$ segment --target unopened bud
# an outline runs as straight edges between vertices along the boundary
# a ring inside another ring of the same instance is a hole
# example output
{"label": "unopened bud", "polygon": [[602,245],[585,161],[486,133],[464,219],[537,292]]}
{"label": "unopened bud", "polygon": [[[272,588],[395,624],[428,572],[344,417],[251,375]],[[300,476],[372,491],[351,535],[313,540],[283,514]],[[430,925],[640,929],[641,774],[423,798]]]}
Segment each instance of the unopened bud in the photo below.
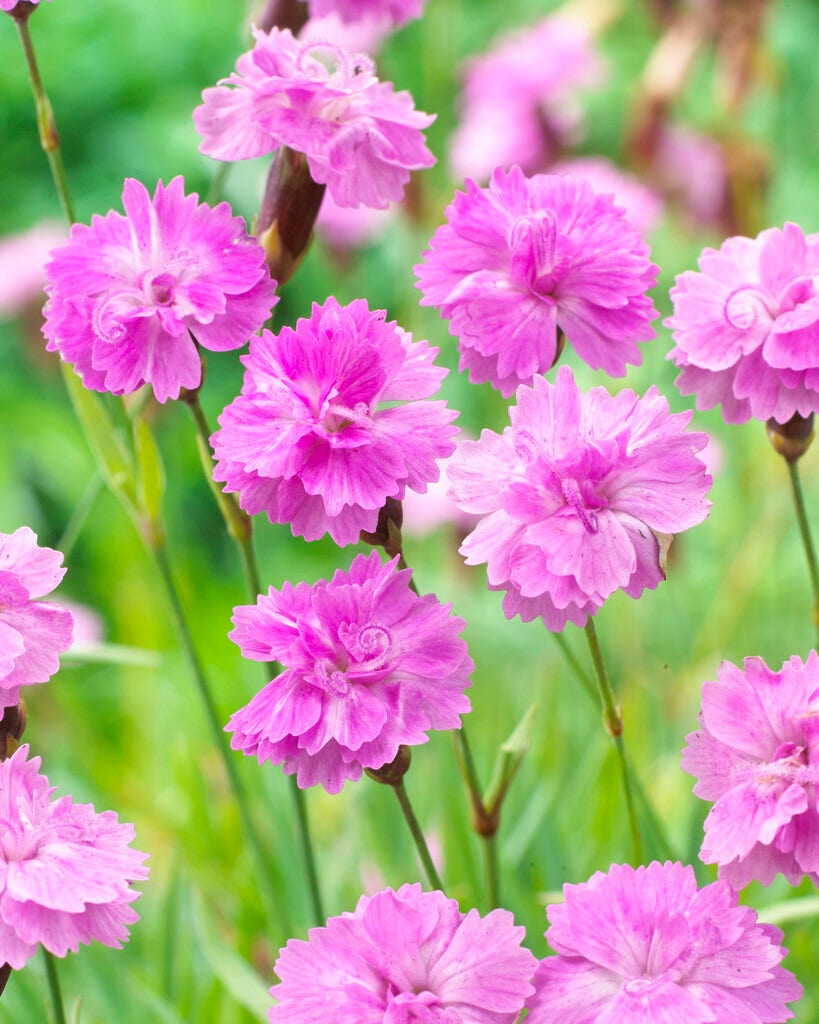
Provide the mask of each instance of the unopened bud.
{"label": "unopened bud", "polygon": [[291,278],[309,246],[315,222],[324,196],[325,186],[317,183],[311,178],[305,155],[282,146],[275,154],[269,171],[259,216],[258,238],[266,253],[266,261],[272,277],[281,285]]}
{"label": "unopened bud", "polygon": [[766,426],[768,436],[775,450],[789,463],[794,463],[807,451],[814,437],[812,412],[807,418],[796,413],[785,424],[781,424],[772,418],[767,421]]}
{"label": "unopened bud", "polygon": [[375,781],[387,785],[394,786],[400,783],[409,769],[411,761],[411,748],[405,745],[401,745],[395,758],[389,763],[378,769],[365,768],[365,773]]}
{"label": "unopened bud", "polygon": [[390,558],[401,553],[402,549],[402,542],[401,529],[403,521],[403,511],[401,502],[393,498],[387,498],[385,504],[379,512],[378,521],[374,532],[361,531],[360,538],[362,542],[367,543],[375,547],[383,547]]}
{"label": "unopened bud", "polygon": [[26,710],[24,701],[21,697],[16,705],[5,708],[0,724],[0,761],[12,755],[17,748],[26,726]]}

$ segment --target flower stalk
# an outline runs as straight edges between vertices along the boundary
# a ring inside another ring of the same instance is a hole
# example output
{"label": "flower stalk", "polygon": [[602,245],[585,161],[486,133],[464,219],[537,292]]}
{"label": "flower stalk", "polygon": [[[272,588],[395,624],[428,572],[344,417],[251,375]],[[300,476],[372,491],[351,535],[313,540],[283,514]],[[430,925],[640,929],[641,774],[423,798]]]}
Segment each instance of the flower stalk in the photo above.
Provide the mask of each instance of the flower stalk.
{"label": "flower stalk", "polygon": [[46,973],[55,1024],[66,1024],[67,1019],[65,1013],[55,958],[48,950],[44,949],[44,954]]}

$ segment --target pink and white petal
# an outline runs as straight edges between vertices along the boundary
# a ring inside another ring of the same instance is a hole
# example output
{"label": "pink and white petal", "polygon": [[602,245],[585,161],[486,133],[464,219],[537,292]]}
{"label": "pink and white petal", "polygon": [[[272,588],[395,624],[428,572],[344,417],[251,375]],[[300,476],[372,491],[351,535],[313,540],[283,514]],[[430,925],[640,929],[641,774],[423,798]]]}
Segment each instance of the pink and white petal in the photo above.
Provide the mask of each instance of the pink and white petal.
{"label": "pink and white petal", "polygon": [[624,981],[620,976],[585,959],[556,956],[542,960],[533,979],[535,994],[527,1001],[528,1015],[526,1019],[531,1024],[596,1024],[599,1014],[615,998]]}
{"label": "pink and white petal", "polygon": [[807,809],[807,798],[803,787],[795,784],[786,787],[780,780],[765,784],[760,780],[751,779],[735,786],[717,800],[705,821],[705,837],[701,852],[702,859],[707,863],[729,864],[732,860],[745,858],[757,842],[768,845],[773,842],[778,830]]}
{"label": "pink and white petal", "polygon": [[73,619],[69,611],[49,602],[34,602],[21,608],[7,610],[3,614],[4,623],[21,634],[25,644],[25,651],[15,659],[13,668],[2,680],[4,688],[47,682],[59,667],[59,656],[70,648],[73,635]]}
{"label": "pink and white petal", "polygon": [[32,599],[39,598],[51,592],[61,582],[66,570],[61,565],[63,558],[62,553],[54,549],[38,546],[36,534],[28,527],[22,526],[10,534],[0,534],[0,572],[8,572],[16,574]]}

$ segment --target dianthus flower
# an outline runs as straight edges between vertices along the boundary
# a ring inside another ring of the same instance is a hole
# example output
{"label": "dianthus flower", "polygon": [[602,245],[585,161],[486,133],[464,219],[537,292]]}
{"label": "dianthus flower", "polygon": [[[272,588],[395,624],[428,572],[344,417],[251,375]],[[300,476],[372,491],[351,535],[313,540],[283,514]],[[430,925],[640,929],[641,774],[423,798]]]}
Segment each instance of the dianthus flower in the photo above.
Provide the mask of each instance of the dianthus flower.
{"label": "dianthus flower", "polygon": [[307,0],[310,18],[336,14],[345,22],[355,23],[365,19],[387,20],[397,27],[410,20],[421,16],[426,0]]}
{"label": "dianthus flower", "polygon": [[58,957],[94,940],[119,949],[128,936],[128,926],[139,918],[130,905],[140,894],[129,887],[131,882],[148,878],[148,869],[141,865],[148,855],[128,847],[134,836],[133,825],[120,823],[114,811],[96,813],[91,804],[75,804],[68,795],[51,802],[52,789],[46,776],[39,774],[40,757],[28,759],[28,745],[21,746],[10,758],[0,763],[0,961],[20,970],[36,951],[38,942]]}
{"label": "dianthus flower", "polygon": [[53,603],[37,600],[54,590],[64,575],[65,569],[61,567],[62,555],[59,551],[37,546],[37,536],[27,527],[21,527],[11,534],[0,533],[0,709],[17,704],[21,686],[46,682],[59,668],[59,655],[70,648],[72,641],[72,615],[68,610]]}
{"label": "dianthus flower", "polygon": [[795,886],[806,875],[819,886],[819,666],[817,652],[811,651],[805,664],[795,655],[775,673],[758,657],[746,658],[743,669],[724,661],[714,682],[705,682],[702,693],[701,729],[688,735],[682,763],[684,770],[698,779],[693,792],[714,804],[705,822],[705,836],[700,854],[702,861],[719,864],[719,876],[739,890],[754,880],[768,886],[779,871]]}
{"label": "dianthus flower", "polygon": [[423,261],[415,269],[423,304],[439,308],[443,318],[450,320],[449,332],[459,339],[460,366],[474,383],[489,381],[507,398],[519,383],[531,383],[534,374],[548,372],[559,354],[558,331],[563,333],[583,361],[614,376],[623,376],[627,363],[638,364],[642,358],[637,342],[655,337],[650,323],[658,314],[645,292],[656,283],[657,268],[648,259],[648,248],[610,195],[596,195],[587,182],[557,175],[537,175],[527,179],[517,166],[508,172],[498,168],[486,190],[467,179],[465,193],[458,193],[446,212],[448,222],[435,231]]}
{"label": "dianthus flower", "polygon": [[670,534],[702,522],[710,506],[705,497],[711,482],[696,452],[706,446],[706,434],[685,432],[692,413],[670,414],[667,401],[653,386],[642,399],[628,389],[613,397],[603,387],[580,393],[568,366],[560,369],[554,385],[537,376],[533,387],[520,386],[516,405],[510,408],[511,425],[500,435],[484,429],[478,442],[462,442],[449,468],[450,493],[460,508],[483,517],[459,549],[470,565],[487,562],[489,589],[507,591],[503,607],[508,619],[519,613],[526,622],[540,615],[548,628],[559,632],[569,620],[581,626],[617,588],[636,598],[647,588],[652,589],[664,578],[664,557]]}
{"label": "dianthus flower", "polygon": [[692,867],[679,864],[654,862],[647,866],[612,865],[608,873],[596,872],[586,883],[564,885],[564,903],[547,908],[550,926],[545,936],[558,955],[543,960],[534,979],[536,994],[529,1002],[528,1024],[715,1024],[779,1024],[794,1017],[785,1004],[802,996],[802,988],[791,972],[779,966],[786,952],[779,929],[758,922],[754,909],[737,905],[737,894],[722,880],[698,889]]}
{"label": "dianthus flower", "polygon": [[195,341],[208,350],[224,351],[240,347],[265,322],[276,299],[259,242],[247,235],[242,219],[232,216],[227,202],[213,208],[199,203],[197,194],[185,195],[183,178],[175,177],[166,188],[160,180],[152,200],[142,183],[127,178],[123,192],[124,216],[114,211],[93,218],[90,226],[74,224],[68,241],[54,250],[45,270],[48,278],[44,333],[51,351],[57,350],[73,366],[87,388],[119,394],[129,394],[148,382],[160,403],[178,396],[181,388],[195,389],[201,383],[201,364]]}
{"label": "dianthus flower", "polygon": [[497,908],[482,919],[476,909],[461,913],[456,902],[440,891],[422,892],[420,884],[405,884],[396,891],[388,889],[360,899],[354,912],[328,919],[326,926],[309,930],[307,941],[291,939],[281,952],[274,969],[282,983],[270,990],[279,1004],[269,1011],[269,1024],[325,1024],[329,1019],[340,1024],[411,1024],[514,1024],[532,988],[530,980],[538,962],[521,944],[525,928],[515,926],[510,912]]}
{"label": "dianthus flower", "polygon": [[432,363],[438,350],[413,339],[393,322],[385,322],[385,311],[371,311],[363,299],[342,308],[334,297],[321,306],[314,304],[310,319],[299,319],[294,330],[285,326],[277,336],[268,331],[251,341],[242,393],[221,413],[219,429],[211,439],[218,462],[213,478],[226,483],[225,491],[238,492],[241,507],[252,514],[265,510],[272,522],[289,523],[294,535],[314,540],[329,532],[339,546],[357,542],[361,531],[374,532],[386,498],[402,499],[406,487],[422,492],[440,475],[436,461],[452,454],[457,428],[450,424],[457,412],[447,409],[445,401],[428,401],[447,372]]}
{"label": "dianthus flower", "polygon": [[588,28],[578,20],[562,14],[549,16],[538,23],[502,37],[488,53],[471,58],[464,67],[464,84],[460,100],[461,120],[451,140],[450,162],[456,179],[469,176],[485,182],[496,166],[509,167],[517,163],[528,173],[542,170],[556,157],[563,144],[579,141],[582,120],[576,93],[582,88],[597,84],[604,78],[605,66],[594,48]]}
{"label": "dianthus flower", "polygon": [[[352,54],[330,44],[297,41],[290,31],[274,29],[268,34],[255,29],[256,47],[239,58],[233,75],[203,92],[204,103],[194,111],[195,125],[203,140],[199,150],[217,159],[229,161],[264,155],[284,146],[305,154],[312,178],[327,187],[338,205],[383,207],[401,198],[411,170],[432,166],[435,161],[421,133],[435,118],[416,110],[409,92],[395,93],[391,84],[378,82],[372,60],[364,54]],[[316,55],[327,55],[335,66],[329,67]]]}
{"label": "dianthus flower", "polygon": [[740,423],[752,418],[786,423],[795,413],[806,416],[819,410],[819,244],[819,233],[806,236],[796,224],[787,223],[783,229],[766,229],[755,240],[740,236],[727,239],[718,251],[706,247],[699,260],[700,272],[687,271],[679,276],[671,293],[675,312],[666,322],[672,329],[676,345],[668,356],[683,370],[675,382],[683,394],[697,394],[697,408],[708,408],[721,403],[723,416],[728,423]]}
{"label": "dianthus flower", "polygon": [[231,637],[247,659],[281,662],[286,668],[232,717],[226,729],[232,732],[231,747],[264,762],[282,764],[285,774],[295,774],[302,789],[319,783],[329,792],[338,793],[346,780],[359,780],[363,768],[379,769],[396,758],[400,746],[426,743],[426,731],[460,728],[460,715],[471,710],[465,694],[473,664],[459,635],[465,624],[432,595],[418,596],[409,588],[410,570],[396,570],[396,559],[383,565],[376,551],[355,558],[348,573],[338,569],[331,580],[272,589],[254,605],[235,608]]}

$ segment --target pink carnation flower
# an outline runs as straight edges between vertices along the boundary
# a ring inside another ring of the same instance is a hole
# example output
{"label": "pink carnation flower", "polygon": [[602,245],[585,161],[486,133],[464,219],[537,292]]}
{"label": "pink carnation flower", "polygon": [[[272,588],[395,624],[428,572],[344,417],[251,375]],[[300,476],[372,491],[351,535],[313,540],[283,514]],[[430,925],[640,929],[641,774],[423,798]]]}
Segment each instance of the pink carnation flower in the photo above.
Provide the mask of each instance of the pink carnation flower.
{"label": "pink carnation flower", "polygon": [[401,500],[407,487],[421,492],[440,475],[436,461],[452,454],[457,428],[450,424],[456,415],[443,401],[428,401],[448,371],[433,365],[437,351],[386,320],[384,311],[371,312],[363,299],[342,308],[334,297],[321,306],[314,304],[310,319],[300,319],[294,330],[285,326],[277,336],[267,331],[251,341],[242,393],[221,413],[219,429],[211,439],[218,462],[213,478],[226,483],[225,491],[238,492],[241,507],[252,514],[265,510],[272,522],[290,523],[293,534],[313,541],[329,532],[338,545],[354,544],[362,531],[374,532],[386,498]]}
{"label": "pink carnation flower", "polygon": [[507,398],[519,383],[531,383],[534,374],[548,372],[558,355],[558,330],[562,331],[583,361],[613,376],[623,376],[627,363],[638,364],[642,358],[637,342],[655,337],[650,323],[658,314],[645,292],[656,283],[657,268],[648,259],[648,248],[610,196],[597,196],[586,182],[556,175],[536,175],[528,180],[518,167],[506,172],[498,168],[486,190],[467,179],[465,193],[458,193],[446,212],[448,221],[434,233],[424,261],[415,268],[423,304],[438,307],[460,344],[460,366],[474,383],[489,381]]}
{"label": "pink carnation flower", "polygon": [[397,559],[382,565],[377,552],[356,556],[348,573],[338,569],[331,580],[272,589],[254,605],[235,608],[231,636],[246,658],[266,662],[278,659],[286,668],[231,718],[226,730],[234,733],[230,746],[260,760],[283,765],[284,774],[295,774],[302,789],[319,783],[329,792],[338,793],[346,780],[359,780],[363,768],[381,768],[397,756],[399,746],[426,743],[428,729],[459,729],[461,715],[471,710],[465,693],[473,667],[465,642],[457,636],[466,624],[430,595],[419,597],[409,588],[410,570],[396,571]]}
{"label": "pink carnation flower", "polygon": [[35,954],[38,942],[58,957],[94,940],[119,949],[128,936],[128,926],[139,918],[130,905],[139,895],[129,883],[147,878],[149,872],[142,864],[148,855],[128,847],[134,836],[133,825],[120,823],[113,810],[96,814],[91,804],[75,804],[68,795],[51,802],[52,789],[46,777],[39,774],[40,757],[27,760],[28,746],[23,744],[11,757],[0,763],[0,960],[18,971]]}
{"label": "pink carnation flower", "polygon": [[354,912],[329,919],[325,927],[310,929],[308,941],[291,939],[283,949],[274,968],[282,983],[270,991],[279,1004],[268,1012],[270,1024],[382,1024],[514,1024],[532,987],[529,983],[538,961],[522,946],[524,927],[515,927],[511,913],[498,908],[483,918],[473,909],[462,915],[456,902],[439,891],[423,892],[418,884],[405,884],[396,892],[388,888],[370,897],[362,896]]}
{"label": "pink carnation flower", "polygon": [[396,28],[410,20],[421,16],[426,0],[307,0],[310,18],[336,14],[345,22],[354,23],[366,19],[390,21]]}
{"label": "pink carnation flower", "polygon": [[675,313],[666,321],[677,344],[668,356],[683,370],[675,382],[683,394],[697,394],[697,408],[708,408],[721,403],[725,421],[738,424],[752,418],[786,423],[796,412],[804,417],[819,410],[819,241],[819,234],[806,236],[796,224],[787,223],[783,229],[766,229],[754,240],[740,236],[727,239],[718,251],[706,247],[699,260],[700,272],[687,271],[679,276],[671,293]]}
{"label": "pink carnation flower", "polygon": [[126,216],[111,210],[105,217],[95,216],[90,226],[74,224],[68,242],[54,250],[46,270],[49,280],[46,290],[50,298],[45,307],[47,347],[72,364],[88,389],[129,394],[148,382],[160,403],[178,396],[181,388],[195,389],[201,382],[201,362],[195,341],[209,350],[224,351],[240,347],[264,323],[277,299],[264,260],[264,251],[256,240],[247,235],[242,219],[233,217],[226,202],[213,208],[199,203],[197,194],[185,195],[183,178],[175,177],[166,188],[160,180],[152,200],[144,186],[133,178],[125,180],[123,200]]}
{"label": "pink carnation flower", "polygon": [[489,589],[507,591],[503,607],[508,619],[519,613],[526,622],[540,615],[548,628],[559,632],[569,620],[582,626],[618,588],[635,598],[664,579],[664,556],[672,533],[689,528],[705,519],[710,504],[705,497],[711,481],[696,453],[708,443],[706,434],[685,432],[692,413],[670,414],[667,401],[653,386],[642,399],[627,389],[612,397],[603,387],[580,393],[569,367],[561,367],[554,385],[537,376],[532,387],[520,386],[516,405],[510,408],[511,425],[500,435],[484,429],[478,442],[462,442],[450,467],[451,494],[461,509],[484,517],[459,549],[469,565],[487,563]]}
{"label": "pink carnation flower", "polygon": [[[269,35],[255,29],[256,46],[238,59],[235,74],[203,92],[204,103],[194,111],[195,126],[203,139],[200,150],[216,159],[229,161],[260,156],[284,146],[305,154],[313,180],[326,185],[338,205],[382,208],[401,198],[411,170],[428,167],[435,162],[421,133],[435,118],[415,110],[409,92],[395,93],[391,84],[378,82],[371,59],[363,54],[350,54],[329,43],[298,42],[288,30],[273,29]],[[332,68],[312,53],[331,56]]]}
{"label": "pink carnation flower", "polygon": [[816,802],[819,779],[819,656],[812,650],[805,664],[795,655],[777,672],[771,671],[760,657],[746,658],[743,670],[726,661],[720,667],[716,682],[705,682],[702,695],[701,729],[688,735],[682,763],[684,770],[698,779],[693,792],[714,804],[705,822],[705,836],[700,856],[704,862],[719,864],[719,876],[739,890],[755,879],[768,886],[779,871],[795,886],[807,875],[819,886],[819,807]]}
{"label": "pink carnation flower", "polygon": [[605,77],[605,66],[594,48],[588,28],[579,21],[561,14],[550,16],[535,24],[500,38],[491,51],[467,61],[464,71],[464,84],[460,102],[461,121],[452,138],[450,161],[456,179],[469,176],[485,182],[496,166],[509,167],[518,163],[528,174],[543,169],[553,160],[562,146],[579,139],[582,121],[576,93],[582,88],[597,84]]}
{"label": "pink carnation flower", "polygon": [[0,533],[0,709],[17,705],[21,686],[46,682],[59,668],[59,655],[68,650],[72,642],[72,616],[68,610],[50,602],[35,600],[50,593],[60,582],[65,572],[61,565],[63,555],[58,551],[37,546],[37,536],[27,527],[21,527],[12,534]]}
{"label": "pink carnation flower", "polygon": [[654,862],[647,866],[612,865],[608,873],[596,872],[586,883],[564,885],[564,903],[547,908],[550,925],[546,937],[557,955],[543,960],[534,979],[536,994],[529,1002],[528,1024],[743,1024],[779,1024],[794,1017],[785,1004],[802,996],[802,988],[791,972],[779,966],[786,952],[779,929],[758,922],[754,909],[737,905],[736,893],[721,880],[698,889],[692,867],[679,864]]}
{"label": "pink carnation flower", "polygon": [[661,197],[638,178],[622,169],[604,157],[590,156],[575,158],[561,161],[550,168],[550,173],[566,175],[588,182],[596,194],[611,194],[616,205],[623,208],[627,219],[642,237],[648,236],[658,225],[663,215],[663,203]]}

